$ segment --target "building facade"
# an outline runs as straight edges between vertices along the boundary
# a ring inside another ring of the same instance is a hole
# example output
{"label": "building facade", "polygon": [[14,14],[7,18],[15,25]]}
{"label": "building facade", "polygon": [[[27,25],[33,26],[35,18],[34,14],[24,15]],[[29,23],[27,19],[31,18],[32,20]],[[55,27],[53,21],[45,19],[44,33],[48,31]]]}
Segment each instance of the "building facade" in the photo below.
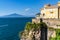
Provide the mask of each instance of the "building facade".
{"label": "building facade", "polygon": [[44,18],[49,18],[60,19],[60,2],[59,2],[55,5],[48,4],[44,5],[44,7],[40,9],[41,13],[40,15]]}

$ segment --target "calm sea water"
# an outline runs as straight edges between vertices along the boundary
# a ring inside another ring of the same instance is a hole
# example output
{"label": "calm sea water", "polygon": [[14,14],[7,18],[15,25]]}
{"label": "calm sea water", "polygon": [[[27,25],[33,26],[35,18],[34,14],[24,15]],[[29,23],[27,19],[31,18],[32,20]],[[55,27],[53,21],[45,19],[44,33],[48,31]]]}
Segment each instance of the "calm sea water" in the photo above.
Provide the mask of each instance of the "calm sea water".
{"label": "calm sea water", "polygon": [[29,22],[30,20],[30,23],[32,18],[0,18],[0,40],[19,40],[19,32],[23,30],[24,30],[24,29],[26,22]]}

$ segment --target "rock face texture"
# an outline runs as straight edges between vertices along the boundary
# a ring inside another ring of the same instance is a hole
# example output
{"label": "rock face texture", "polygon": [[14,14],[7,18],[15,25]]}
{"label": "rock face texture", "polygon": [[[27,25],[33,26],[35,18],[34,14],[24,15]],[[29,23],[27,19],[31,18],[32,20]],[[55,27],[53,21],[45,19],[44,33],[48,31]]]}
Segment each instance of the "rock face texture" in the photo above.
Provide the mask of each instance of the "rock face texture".
{"label": "rock face texture", "polygon": [[[34,31],[32,32],[31,30],[27,36],[22,35],[21,39],[19,40],[40,40],[40,32],[38,31]],[[23,38],[23,36],[24,36],[24,37]]]}

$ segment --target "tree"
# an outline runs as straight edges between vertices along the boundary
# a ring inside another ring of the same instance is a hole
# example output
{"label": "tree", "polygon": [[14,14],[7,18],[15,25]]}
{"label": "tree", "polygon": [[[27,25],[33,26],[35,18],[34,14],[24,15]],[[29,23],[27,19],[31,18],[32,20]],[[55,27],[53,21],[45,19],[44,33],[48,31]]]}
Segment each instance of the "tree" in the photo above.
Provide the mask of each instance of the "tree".
{"label": "tree", "polygon": [[29,32],[32,28],[32,23],[30,22],[29,21],[26,25],[25,29]]}

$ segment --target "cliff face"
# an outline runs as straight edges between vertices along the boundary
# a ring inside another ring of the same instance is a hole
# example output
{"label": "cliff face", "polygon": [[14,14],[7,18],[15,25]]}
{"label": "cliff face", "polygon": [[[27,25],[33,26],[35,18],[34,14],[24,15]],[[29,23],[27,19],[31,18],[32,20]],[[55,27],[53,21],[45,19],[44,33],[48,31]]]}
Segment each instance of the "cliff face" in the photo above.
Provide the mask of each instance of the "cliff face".
{"label": "cliff face", "polygon": [[27,23],[25,29],[21,34],[21,40],[40,40],[41,34],[40,36],[41,30],[40,32],[41,26],[42,23],[44,27],[45,26],[46,28],[46,24],[43,22],[39,23],[35,24],[37,23]]}
{"label": "cliff face", "polygon": [[[41,31],[39,30],[35,31],[31,30],[28,32],[26,29],[22,34],[20,38],[22,38],[19,40],[35,40],[33,39],[38,40],[40,40],[41,35]],[[55,38],[56,37],[56,33],[55,30],[52,30],[48,29],[48,33],[47,35],[48,39],[47,37],[48,40],[51,38],[49,37]]]}
{"label": "cliff face", "polygon": [[[40,31],[38,29],[37,31],[33,31],[31,30],[27,35],[26,32],[21,36],[21,40],[35,40],[33,39],[37,40],[40,40]],[[24,36],[24,34],[25,34],[25,35]]]}
{"label": "cliff face", "polygon": [[[21,34],[20,37],[21,35],[20,39],[21,38],[20,40],[32,40],[37,39],[35,40],[40,40],[41,35],[39,34],[41,34],[40,27],[41,27],[40,24],[42,23],[36,23],[38,24],[34,23],[27,23],[23,32],[19,33]],[[53,19],[49,20],[51,19],[47,20],[48,19],[44,20],[44,21],[48,26],[47,38],[48,37],[47,39],[49,40],[52,36],[52,38],[56,38],[56,30],[52,27],[49,26],[55,24],[54,23],[54,21],[53,24],[51,24],[52,22],[51,20]],[[50,24],[48,24],[49,22]],[[48,23],[47,24],[47,22],[48,22]],[[45,24],[44,23],[44,25],[45,25]]]}
{"label": "cliff face", "polygon": [[40,23],[38,24],[28,22],[25,27],[25,28],[20,34],[20,36],[21,40],[32,40],[37,39],[35,40],[40,40]]}

